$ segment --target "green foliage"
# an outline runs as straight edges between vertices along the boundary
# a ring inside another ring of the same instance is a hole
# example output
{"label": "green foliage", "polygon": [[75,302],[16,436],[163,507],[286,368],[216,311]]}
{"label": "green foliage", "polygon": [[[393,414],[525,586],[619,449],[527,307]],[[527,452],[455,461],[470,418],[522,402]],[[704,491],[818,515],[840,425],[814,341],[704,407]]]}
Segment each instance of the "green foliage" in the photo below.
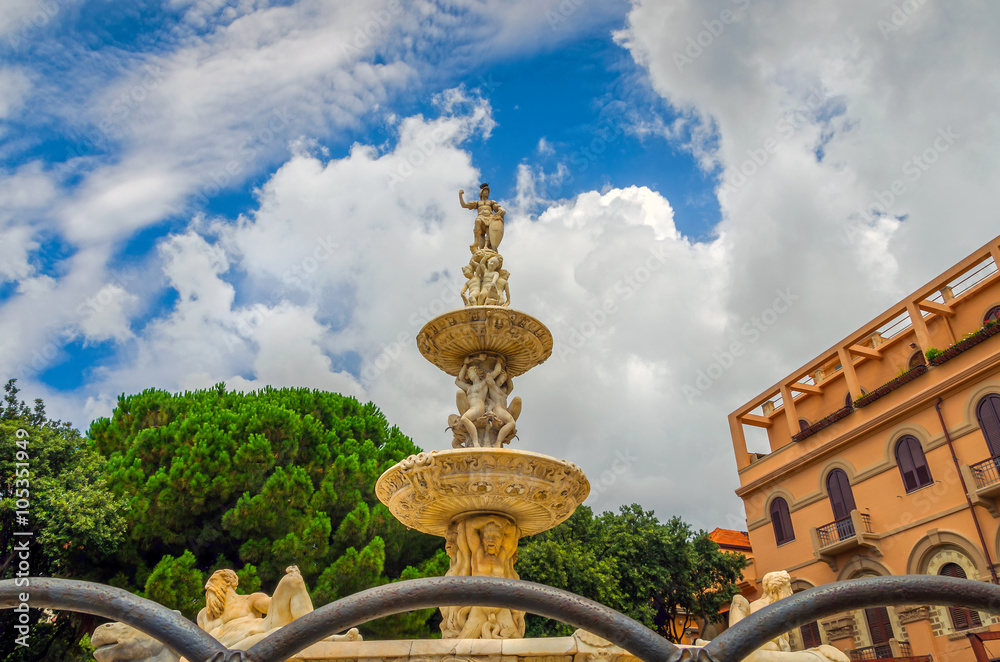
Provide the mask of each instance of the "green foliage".
{"label": "green foliage", "polygon": [[[566,589],[605,604],[643,623],[675,643],[680,641],[686,627],[696,619],[718,621],[719,611],[738,591],[735,585],[747,560],[741,555],[722,552],[705,531],[695,532],[677,516],[662,524],[651,511],[647,512],[635,504],[622,508],[618,514],[606,512],[596,518],[588,507],[580,507],[568,521],[522,545],[517,569],[523,579]],[[566,634],[570,630],[566,626],[528,615],[529,634],[533,636]]]}
{"label": "green foliage", "polygon": [[942,354],[943,350],[931,347],[925,351],[925,358],[929,361]]}
{"label": "green foliage", "polygon": [[178,558],[168,555],[164,556],[147,579],[142,596],[168,607],[179,611],[188,619],[194,621],[198,612],[204,605],[204,577],[202,572],[196,568],[196,559],[190,551],[186,551]]}
{"label": "green foliage", "polygon": [[[5,385],[5,397],[0,409],[0,580],[29,576],[54,576],[95,581],[108,581],[111,577],[112,557],[125,542],[126,503],[112,495],[103,478],[104,459],[90,450],[77,430],[64,423],[47,419],[42,401],[36,400],[33,410],[19,400],[15,379]],[[62,611],[52,622],[39,609],[28,612],[31,629],[30,649],[15,646],[14,636],[0,637],[0,659],[9,662],[24,660],[87,660],[86,651],[77,644],[95,624],[93,617]],[[13,633],[13,612],[4,609],[0,614],[0,632]],[[14,546],[28,541],[26,568],[20,567],[22,550]],[[15,537],[14,532],[31,531],[32,537]],[[18,521],[18,510],[27,510],[26,520]],[[28,508],[18,507],[18,499],[27,499]]]}
{"label": "green foliage", "polygon": [[[203,578],[219,567],[238,569],[241,594],[261,590],[271,593],[288,566],[297,564],[318,606],[357,591],[408,576],[415,577],[436,571],[440,539],[409,530],[397,522],[374,495],[374,484],[384,470],[419,450],[396,427],[390,427],[376,406],[331,393],[305,389],[266,389],[250,393],[229,392],[222,386],[174,395],[153,389],[120,398],[111,417],[95,420],[88,432],[93,448],[107,459],[108,482],[115,493],[129,500],[132,514],[128,521],[130,547],[119,557],[124,573],[115,581],[131,590],[141,587],[189,615],[192,599],[204,606]],[[419,616],[395,617],[364,626],[364,634],[387,633],[400,637],[429,635],[431,611]],[[168,578],[176,576],[184,586],[169,587]]]}

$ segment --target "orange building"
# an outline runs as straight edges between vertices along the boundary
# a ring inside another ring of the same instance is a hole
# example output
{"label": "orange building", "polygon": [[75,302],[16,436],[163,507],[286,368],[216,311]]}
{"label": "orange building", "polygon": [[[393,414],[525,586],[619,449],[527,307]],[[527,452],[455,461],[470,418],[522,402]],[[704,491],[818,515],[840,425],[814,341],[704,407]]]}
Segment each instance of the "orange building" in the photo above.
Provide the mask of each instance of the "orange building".
{"label": "orange building", "polygon": [[[708,534],[709,538],[717,544],[722,551],[740,554],[747,558],[747,564],[742,573],[737,585],[742,596],[751,602],[760,597],[761,592],[756,574],[752,547],[747,532],[718,528]],[[712,639],[728,627],[729,604],[721,610],[723,617],[722,622],[709,624],[701,624],[700,638]]]}
{"label": "orange building", "polygon": [[[864,576],[899,574],[943,574],[996,582],[1000,554],[1000,390],[1000,302],[1000,236],[737,409],[729,418],[740,483],[737,493],[744,501],[757,578],[772,570],[788,570],[796,590]],[[968,632],[1000,629],[1000,619],[986,613],[924,605],[897,608],[875,608],[838,615],[799,629],[801,645],[831,643],[859,659],[931,655],[940,662],[972,662]],[[747,451],[748,427],[766,430],[768,453]]]}

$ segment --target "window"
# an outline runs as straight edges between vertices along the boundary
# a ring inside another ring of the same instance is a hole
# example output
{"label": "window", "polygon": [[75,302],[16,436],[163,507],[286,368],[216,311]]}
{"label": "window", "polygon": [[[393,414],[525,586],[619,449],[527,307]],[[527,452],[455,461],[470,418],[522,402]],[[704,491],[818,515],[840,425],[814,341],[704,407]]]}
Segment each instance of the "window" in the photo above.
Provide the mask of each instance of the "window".
{"label": "window", "polygon": [[894,451],[898,467],[901,474],[905,490],[908,493],[925,486],[932,484],[933,482],[921,445],[915,437],[906,435],[899,440]]}
{"label": "window", "polygon": [[851,511],[855,510],[856,506],[849,480],[845,472],[840,469],[833,469],[827,477],[827,489],[835,520],[841,520],[850,517]]}
{"label": "window", "polygon": [[805,419],[800,418],[798,422],[799,423],[800,431],[804,430],[810,426],[810,423]]}
{"label": "window", "polygon": [[[957,607],[948,607],[953,624],[954,629],[957,631],[980,627],[982,623],[978,612],[963,608]],[[940,569],[939,575],[964,579],[968,578],[962,567],[954,563],[947,563]]]}
{"label": "window", "polygon": [[1000,457],[1000,395],[994,394],[989,394],[980,401],[977,407],[977,418],[981,429],[992,457]]}
{"label": "window", "polygon": [[775,536],[776,544],[780,545],[793,540],[795,538],[790,518],[790,515],[787,503],[783,498],[779,497],[773,500],[770,507],[770,514]]}
{"label": "window", "polygon": [[820,646],[822,643],[819,628],[817,622],[814,621],[800,627],[800,632],[804,648],[814,648]]}
{"label": "window", "polygon": [[908,365],[908,369],[912,369],[920,365],[926,365],[926,359],[924,353],[919,349],[912,354],[909,360]]}
{"label": "window", "polygon": [[997,322],[1000,321],[1000,304],[988,310],[983,319],[984,324],[989,321]]}

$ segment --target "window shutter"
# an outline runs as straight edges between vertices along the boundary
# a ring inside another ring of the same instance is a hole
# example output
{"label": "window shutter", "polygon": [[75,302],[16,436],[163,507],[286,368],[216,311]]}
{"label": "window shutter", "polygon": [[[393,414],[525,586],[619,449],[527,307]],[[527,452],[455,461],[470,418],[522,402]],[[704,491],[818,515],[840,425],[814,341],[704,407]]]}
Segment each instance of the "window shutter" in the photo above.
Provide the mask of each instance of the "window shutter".
{"label": "window shutter", "polygon": [[908,435],[900,439],[896,447],[896,458],[906,492],[910,492],[920,487],[928,485],[933,482],[921,445],[915,437]]}
{"label": "window shutter", "polygon": [[778,497],[772,503],[770,509],[771,519],[775,537],[776,544],[781,544],[789,541],[794,540],[794,534],[786,501],[782,498]]}
{"label": "window shutter", "polygon": [[[981,619],[978,611],[972,611],[964,608],[956,607],[949,607],[949,611],[953,622],[953,626],[956,631],[979,627],[982,625]],[[967,578],[965,571],[958,564],[952,563],[946,563],[938,573],[943,576],[952,577],[963,579]]]}
{"label": "window shutter", "polygon": [[981,400],[977,408],[977,417],[991,455],[995,457],[1000,456],[1000,395],[990,394]]}
{"label": "window shutter", "polygon": [[820,646],[822,643],[819,628],[817,622],[814,621],[805,625],[801,626],[800,631],[804,648],[814,648]]}

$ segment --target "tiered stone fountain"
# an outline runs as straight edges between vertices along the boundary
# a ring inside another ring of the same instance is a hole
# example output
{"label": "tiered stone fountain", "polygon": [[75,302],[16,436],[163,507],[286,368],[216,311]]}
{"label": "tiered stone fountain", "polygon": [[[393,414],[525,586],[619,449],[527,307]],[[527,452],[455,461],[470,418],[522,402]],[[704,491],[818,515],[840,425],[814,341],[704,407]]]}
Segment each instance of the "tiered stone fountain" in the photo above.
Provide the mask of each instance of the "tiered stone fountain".
{"label": "tiered stone fountain", "polygon": [[[514,439],[522,399],[508,400],[513,388],[512,379],[545,361],[553,351],[552,335],[539,320],[511,308],[508,278],[499,249],[504,229],[505,211],[489,197],[489,186],[482,184],[479,200],[465,203],[463,191],[459,197],[461,206],[477,211],[470,261],[462,270],[468,279],[461,293],[466,307],[440,315],[426,324],[416,338],[422,356],[456,379],[458,413],[449,416],[448,425],[453,434],[452,449],[415,454],[386,471],[377,482],[376,494],[400,522],[411,528],[443,537],[451,562],[447,575],[519,578],[514,566],[519,538],[545,531],[567,519],[589,494],[590,485],[581,469],[569,462],[537,453],[504,447]],[[442,608],[444,639],[504,639],[524,637],[524,613],[511,610],[468,606]]]}

